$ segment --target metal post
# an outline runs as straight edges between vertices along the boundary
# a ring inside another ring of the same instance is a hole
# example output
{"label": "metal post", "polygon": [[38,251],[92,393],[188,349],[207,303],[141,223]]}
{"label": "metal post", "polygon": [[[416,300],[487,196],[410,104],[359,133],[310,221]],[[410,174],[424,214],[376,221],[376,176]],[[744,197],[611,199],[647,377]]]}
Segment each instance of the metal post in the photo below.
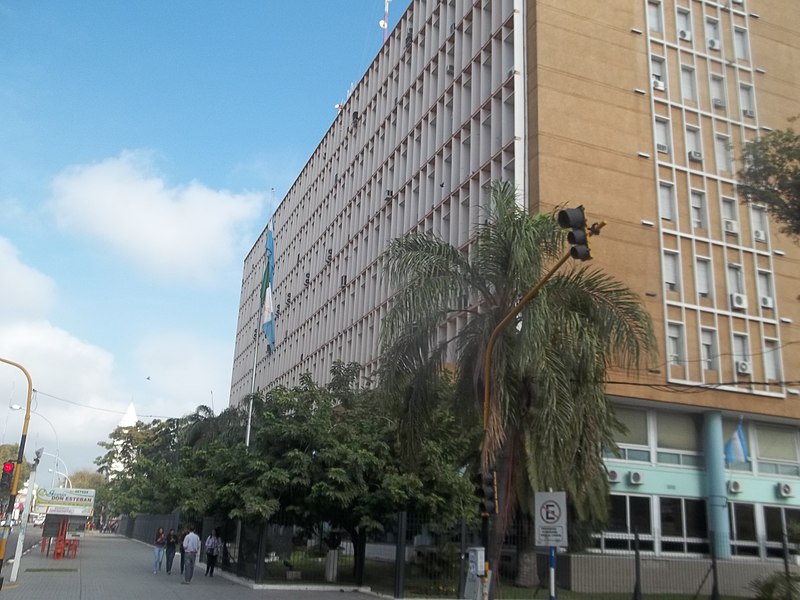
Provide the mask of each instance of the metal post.
{"label": "metal post", "polygon": [[550,591],[549,596],[550,600],[556,600],[556,583],[555,579],[556,557],[556,547],[550,545],[549,550],[549,587]]}
{"label": "metal post", "polygon": [[407,511],[401,511],[398,516],[398,537],[396,545],[395,570],[395,575],[394,598],[400,599],[404,597],[405,586],[406,548],[407,524]]}
{"label": "metal post", "polygon": [[711,558],[712,580],[712,590],[710,600],[720,600],[720,595],[718,585],[717,556],[715,547],[716,545],[715,540],[716,532],[712,530],[713,531],[709,531],[710,541]]}
{"label": "metal post", "polygon": [[33,489],[34,485],[36,472],[43,449],[36,450],[36,452],[28,482],[28,493],[23,508],[21,518],[21,522],[18,534],[17,543],[10,579],[11,584],[16,582],[18,575],[23,550],[29,512],[31,507],[34,493]]}
{"label": "metal post", "polygon": [[[6,517],[6,523],[2,529],[2,534],[0,537],[0,572],[1,572],[5,556],[7,543],[11,528],[10,521],[16,498],[24,452],[30,418],[32,393],[33,389],[31,377],[27,370],[22,365],[0,357],[0,362],[13,366],[21,370],[25,376],[28,384],[27,395],[26,409],[16,466],[13,475]],[[2,589],[3,577],[0,575],[0,589]]]}
{"label": "metal post", "polygon": [[458,598],[464,598],[466,583],[466,572],[465,568],[467,548],[466,545],[466,537],[467,529],[466,520],[462,518],[460,530],[460,564],[459,575]]}
{"label": "metal post", "polygon": [[641,565],[640,544],[638,528],[634,529],[635,570],[635,580],[633,596],[633,600],[642,600],[641,583]]}

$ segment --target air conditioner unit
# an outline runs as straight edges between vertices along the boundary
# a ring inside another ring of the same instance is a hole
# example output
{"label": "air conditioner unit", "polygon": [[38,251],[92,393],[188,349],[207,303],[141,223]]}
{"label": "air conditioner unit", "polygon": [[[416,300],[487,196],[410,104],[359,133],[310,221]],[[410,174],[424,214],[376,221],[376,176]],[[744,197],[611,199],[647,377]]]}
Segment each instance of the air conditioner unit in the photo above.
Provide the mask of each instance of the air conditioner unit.
{"label": "air conditioner unit", "polygon": [[712,105],[717,108],[724,108],[725,104],[722,98],[712,98]]}
{"label": "air conditioner unit", "polygon": [[665,91],[665,83],[663,82],[658,79],[653,79],[652,84],[653,89],[661,91]]}
{"label": "air conditioner unit", "polygon": [[781,498],[787,498],[794,497],[794,486],[790,483],[784,482],[780,482],[776,484],[776,495]]}
{"label": "air conditioner unit", "polygon": [[310,273],[306,273],[305,276],[304,284],[307,286],[310,285],[311,282]]}
{"label": "air conditioner unit", "polygon": [[620,482],[621,478],[619,471],[615,470],[608,470],[607,474],[609,483],[616,483]]}
{"label": "air conditioner unit", "polygon": [[757,229],[753,231],[753,236],[755,240],[756,241],[765,242],[766,240],[766,231]]}
{"label": "air conditioner unit", "polygon": [[644,473],[637,471],[630,471],[629,474],[629,483],[632,485],[642,485],[644,482]]}
{"label": "air conditioner unit", "polygon": [[451,23],[449,29],[450,33],[453,33],[455,30],[456,25],[455,23]]}
{"label": "air conditioner unit", "polygon": [[774,301],[772,297],[770,296],[761,296],[760,299],[760,304],[762,308],[771,309],[775,308],[774,307]]}
{"label": "air conditioner unit", "polygon": [[733,4],[740,4],[740,5],[744,3],[744,0],[731,0]]}
{"label": "air conditioner unit", "polygon": [[708,39],[708,48],[712,50],[718,50],[722,47],[721,46],[720,40],[711,38],[713,39]]}
{"label": "air conditioner unit", "polygon": [[740,361],[736,361],[736,370],[737,374],[748,375],[752,373],[752,368],[750,362],[742,360]]}
{"label": "air conditioner unit", "polygon": [[287,293],[286,304],[287,306],[291,305],[292,298],[292,294],[291,293]]}
{"label": "air conditioner unit", "polygon": [[725,233],[732,234],[738,234],[738,223],[731,219],[723,219],[723,226]]}
{"label": "air conditioner unit", "polygon": [[691,41],[692,37],[691,32],[687,30],[679,30],[678,35],[679,39],[685,41]]}
{"label": "air conditioner unit", "polygon": [[703,156],[701,152],[696,150],[693,150],[688,152],[688,157],[690,161],[695,162],[700,162],[703,160]]}
{"label": "air conditioner unit", "polygon": [[667,153],[669,152],[669,148],[667,144],[656,144],[656,148],[658,152],[663,153]]}
{"label": "air conditioner unit", "polygon": [[741,482],[737,480],[730,480],[727,485],[729,493],[736,494],[741,493],[743,487]]}
{"label": "air conditioner unit", "polygon": [[747,310],[747,299],[745,295],[741,293],[730,293],[730,305],[733,310]]}
{"label": "air conditioner unit", "polygon": [[347,283],[347,277],[346,275],[342,275],[340,278],[340,283],[341,287],[346,287]]}
{"label": "air conditioner unit", "polygon": [[333,259],[333,251],[332,249],[328,249],[327,251],[326,262],[330,263]]}
{"label": "air conditioner unit", "polygon": [[755,117],[755,111],[751,109],[743,109],[743,115],[744,117],[753,118]]}
{"label": "air conditioner unit", "polygon": [[447,65],[446,70],[447,74],[451,76],[454,75],[454,65]]}

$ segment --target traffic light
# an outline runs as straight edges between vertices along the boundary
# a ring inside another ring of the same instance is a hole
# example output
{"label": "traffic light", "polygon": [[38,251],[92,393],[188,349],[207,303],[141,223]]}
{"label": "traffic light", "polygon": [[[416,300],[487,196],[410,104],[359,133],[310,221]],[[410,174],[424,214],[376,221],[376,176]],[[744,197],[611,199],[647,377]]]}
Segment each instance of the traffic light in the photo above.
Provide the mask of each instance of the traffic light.
{"label": "traffic light", "polygon": [[8,493],[11,488],[12,479],[15,466],[15,462],[8,461],[3,464],[3,469],[2,474],[0,477],[0,490],[3,493]]}
{"label": "traffic light", "polygon": [[491,471],[478,474],[475,479],[476,483],[476,495],[480,500],[479,508],[482,515],[486,515],[499,512],[499,504],[497,494],[497,486],[496,471]]}
{"label": "traffic light", "polygon": [[560,210],[557,219],[559,225],[563,228],[572,230],[568,234],[567,238],[572,247],[570,251],[571,257],[582,261],[588,260],[592,258],[589,243],[589,232],[587,232],[586,221],[583,205],[578,207]]}

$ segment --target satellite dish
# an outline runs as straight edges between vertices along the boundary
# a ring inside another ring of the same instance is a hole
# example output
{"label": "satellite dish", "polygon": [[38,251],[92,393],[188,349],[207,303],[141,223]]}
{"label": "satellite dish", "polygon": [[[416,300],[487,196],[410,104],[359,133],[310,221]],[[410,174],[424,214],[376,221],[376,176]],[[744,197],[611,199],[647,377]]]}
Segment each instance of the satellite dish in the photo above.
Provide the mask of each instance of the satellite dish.
{"label": "satellite dish", "polygon": [[388,23],[384,20],[383,19],[379,21],[379,27],[382,29],[386,30],[388,27]]}

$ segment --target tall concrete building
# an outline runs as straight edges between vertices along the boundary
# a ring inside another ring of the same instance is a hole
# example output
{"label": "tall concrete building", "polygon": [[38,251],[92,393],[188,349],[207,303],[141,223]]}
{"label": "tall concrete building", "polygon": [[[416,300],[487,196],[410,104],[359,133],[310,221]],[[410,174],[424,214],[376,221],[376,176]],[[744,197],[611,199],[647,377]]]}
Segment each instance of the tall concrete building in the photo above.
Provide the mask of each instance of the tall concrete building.
{"label": "tall concrete building", "polygon": [[[598,551],[630,551],[637,528],[645,550],[660,555],[708,554],[713,544],[719,556],[778,556],[787,523],[800,518],[800,362],[798,344],[800,250],[773,225],[762,207],[742,204],[734,185],[743,145],[800,112],[800,12],[791,0],[414,0],[328,130],[274,214],[276,350],[269,354],[259,330],[260,286],[265,264],[264,232],[245,260],[230,403],[237,404],[252,390],[279,383],[292,385],[303,371],[324,382],[334,360],[359,361],[370,376],[378,362],[378,337],[391,292],[376,260],[388,241],[411,230],[431,231],[463,249],[486,201],[488,183],[495,178],[513,181],[529,211],[551,211],[558,205],[584,205],[589,219],[609,222],[594,245],[594,266],[614,274],[641,295],[656,325],[662,359],[637,378],[613,372],[607,390],[629,432],[619,437],[621,456],[607,456],[612,492],[612,522],[595,540]],[[740,424],[751,461],[728,465],[722,452]],[[443,326],[445,335],[464,323],[456,320]]]}

